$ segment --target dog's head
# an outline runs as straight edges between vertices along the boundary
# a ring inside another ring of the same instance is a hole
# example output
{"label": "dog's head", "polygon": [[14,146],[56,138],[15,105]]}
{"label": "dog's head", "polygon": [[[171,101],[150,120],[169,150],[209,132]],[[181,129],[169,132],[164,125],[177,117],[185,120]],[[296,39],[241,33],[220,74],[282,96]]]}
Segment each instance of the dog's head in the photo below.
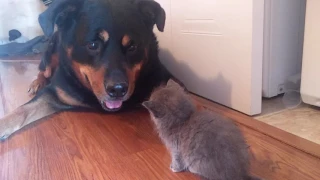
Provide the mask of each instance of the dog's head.
{"label": "dog's head", "polygon": [[46,11],[39,16],[39,22],[44,32],[47,36],[51,36],[54,30],[54,26],[57,25],[60,36],[61,45],[76,76],[85,87],[92,91],[100,102],[103,108],[107,111],[115,111],[121,108],[123,102],[129,99],[135,88],[135,83],[144,65],[148,60],[148,52],[149,46],[153,39],[153,26],[156,25],[159,31],[163,31],[165,23],[165,12],[158,3],[152,0],[55,0]]}

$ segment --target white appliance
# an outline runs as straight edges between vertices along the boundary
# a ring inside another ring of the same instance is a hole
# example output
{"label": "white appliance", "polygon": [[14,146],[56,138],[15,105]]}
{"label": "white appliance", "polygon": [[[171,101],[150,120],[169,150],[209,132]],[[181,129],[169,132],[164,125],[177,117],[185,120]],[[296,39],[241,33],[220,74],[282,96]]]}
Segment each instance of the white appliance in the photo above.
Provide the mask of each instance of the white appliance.
{"label": "white appliance", "polygon": [[190,91],[208,99],[249,115],[261,114],[262,96],[271,97],[281,93],[281,88],[290,76],[298,74],[301,70],[301,66],[304,26],[305,0],[181,0],[157,0],[165,10],[167,15],[166,25],[164,33],[157,33],[160,43],[160,58],[170,71],[183,82]]}
{"label": "white appliance", "polygon": [[311,0],[307,2],[306,14],[305,29],[305,34],[303,58],[302,72],[301,89],[301,94],[303,102],[320,107],[320,23],[319,19],[320,15],[320,1],[316,0]]}
{"label": "white appliance", "polygon": [[276,96],[285,92],[285,85],[288,79],[293,76],[301,73],[304,29],[304,25],[306,2],[305,0],[265,0],[264,46],[263,61],[263,75],[262,96],[268,98]]}

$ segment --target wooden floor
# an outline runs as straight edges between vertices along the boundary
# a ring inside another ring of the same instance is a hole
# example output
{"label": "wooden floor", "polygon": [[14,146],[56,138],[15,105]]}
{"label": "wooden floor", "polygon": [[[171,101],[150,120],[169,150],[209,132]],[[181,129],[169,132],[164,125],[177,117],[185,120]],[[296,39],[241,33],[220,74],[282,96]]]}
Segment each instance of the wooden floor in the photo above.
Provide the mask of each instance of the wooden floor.
{"label": "wooden floor", "polygon": [[[147,112],[141,108],[129,112],[118,114],[74,113],[62,113],[29,126],[16,134],[4,142],[0,143],[0,180],[110,180],[190,180],[198,178],[188,173],[172,173],[169,168],[170,160],[169,155],[154,131]],[[200,104],[215,112],[223,114],[234,119],[244,133],[252,152],[252,173],[268,180],[320,180],[320,150],[319,146],[296,136],[290,135],[283,131],[221,106],[214,104],[202,99],[196,98]],[[36,72],[36,64],[23,62],[15,63],[0,63],[0,117],[7,113],[28,99],[26,93],[28,86]],[[292,141],[299,142],[298,144],[290,143]],[[276,139],[275,134],[282,137]]]}

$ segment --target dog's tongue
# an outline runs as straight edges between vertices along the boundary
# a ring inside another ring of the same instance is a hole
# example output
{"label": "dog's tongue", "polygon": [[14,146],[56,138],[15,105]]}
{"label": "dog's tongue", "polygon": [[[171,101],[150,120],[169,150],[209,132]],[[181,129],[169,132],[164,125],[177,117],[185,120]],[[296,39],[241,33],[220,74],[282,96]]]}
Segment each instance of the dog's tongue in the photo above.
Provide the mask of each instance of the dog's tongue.
{"label": "dog's tongue", "polygon": [[121,107],[122,105],[122,101],[105,101],[105,105],[110,109],[117,109]]}

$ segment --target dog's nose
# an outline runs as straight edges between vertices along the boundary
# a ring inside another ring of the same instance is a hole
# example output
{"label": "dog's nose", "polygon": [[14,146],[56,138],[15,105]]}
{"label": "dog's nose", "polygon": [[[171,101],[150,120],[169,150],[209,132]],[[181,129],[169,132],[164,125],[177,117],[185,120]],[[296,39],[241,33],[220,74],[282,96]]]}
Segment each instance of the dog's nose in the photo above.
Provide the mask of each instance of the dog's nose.
{"label": "dog's nose", "polygon": [[118,84],[111,85],[107,87],[107,92],[110,97],[116,98],[120,98],[125,96],[128,90],[128,86],[127,83],[116,83]]}

